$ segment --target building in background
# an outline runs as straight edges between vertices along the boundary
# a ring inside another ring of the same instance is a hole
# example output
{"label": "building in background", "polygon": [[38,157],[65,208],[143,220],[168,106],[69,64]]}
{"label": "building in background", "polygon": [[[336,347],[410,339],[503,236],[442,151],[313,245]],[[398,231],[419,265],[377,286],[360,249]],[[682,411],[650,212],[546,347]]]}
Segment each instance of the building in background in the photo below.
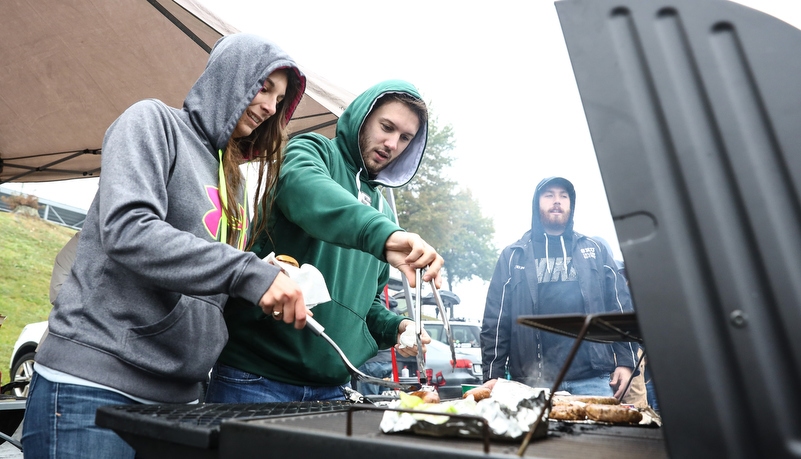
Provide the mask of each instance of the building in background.
{"label": "building in background", "polygon": [[[50,222],[77,230],[81,230],[86,216],[86,210],[49,200],[38,198],[39,206],[38,212],[40,217]],[[0,187],[0,197],[8,197],[12,195],[19,195],[19,193],[4,187]],[[11,212],[10,208],[4,200],[0,200],[0,211],[5,212]]]}

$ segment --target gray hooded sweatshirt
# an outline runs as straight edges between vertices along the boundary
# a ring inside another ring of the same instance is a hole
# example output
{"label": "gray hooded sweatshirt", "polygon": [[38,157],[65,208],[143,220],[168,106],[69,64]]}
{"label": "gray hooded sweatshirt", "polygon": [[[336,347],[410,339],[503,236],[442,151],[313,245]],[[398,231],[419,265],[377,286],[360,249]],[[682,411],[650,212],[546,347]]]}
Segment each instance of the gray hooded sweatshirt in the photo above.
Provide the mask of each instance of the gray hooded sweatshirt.
{"label": "gray hooded sweatshirt", "polygon": [[[221,310],[230,295],[257,304],[280,270],[249,253],[220,242],[219,150],[224,148],[242,114],[274,69],[291,68],[304,81],[294,62],[277,46],[256,35],[236,34],[219,39],[212,51],[206,69],[191,89],[181,109],[172,108],[155,99],[141,101],[128,108],[109,128],[104,138],[100,187],[87,215],[71,275],[63,285],[49,319],[50,333],[35,356],[38,364],[145,399],[181,403],[198,399],[198,382],[205,379],[228,337]],[[302,90],[288,111],[287,121],[302,94]]]}

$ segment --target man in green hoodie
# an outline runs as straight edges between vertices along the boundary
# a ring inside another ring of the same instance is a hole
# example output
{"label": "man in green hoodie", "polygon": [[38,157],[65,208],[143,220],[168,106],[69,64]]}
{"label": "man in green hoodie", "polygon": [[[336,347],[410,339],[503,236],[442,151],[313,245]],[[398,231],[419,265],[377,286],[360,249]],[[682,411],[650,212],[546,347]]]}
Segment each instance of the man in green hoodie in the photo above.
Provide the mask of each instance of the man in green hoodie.
{"label": "man in green hoodie", "polygon": [[[443,263],[442,257],[418,235],[402,231],[378,187],[401,187],[412,179],[421,163],[427,140],[427,110],[416,89],[406,81],[392,80],[374,86],[356,98],[338,120],[335,139],[330,140],[318,134],[300,135],[289,141],[275,193],[268,234],[258,234],[252,249],[262,258],[271,253],[293,256],[300,264],[311,264],[323,273],[332,301],[313,307],[314,316],[357,368],[379,350],[393,346],[404,356],[416,355],[418,348],[401,348],[398,337],[412,321],[389,312],[378,298],[388,281],[390,264],[401,270],[414,286],[416,268],[429,267],[422,279],[441,285],[439,271]],[[235,299],[226,304],[225,313],[230,338],[213,371],[206,402],[254,403],[341,399],[351,376],[335,350],[325,341],[308,330],[297,330],[283,322],[277,310],[271,318],[254,305]],[[426,334],[422,343],[431,342]]]}

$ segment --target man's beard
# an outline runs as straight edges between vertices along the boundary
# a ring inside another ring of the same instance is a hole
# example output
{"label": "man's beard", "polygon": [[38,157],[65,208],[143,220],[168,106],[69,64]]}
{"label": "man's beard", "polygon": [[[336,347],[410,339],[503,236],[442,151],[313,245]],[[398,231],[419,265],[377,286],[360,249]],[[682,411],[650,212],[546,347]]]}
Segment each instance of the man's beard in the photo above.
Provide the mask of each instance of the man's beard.
{"label": "man's beard", "polygon": [[360,152],[362,156],[364,164],[370,178],[375,178],[378,174],[381,171],[387,167],[391,161],[381,164],[377,164],[371,160],[368,162],[364,155],[369,148],[370,144],[369,140],[365,139],[361,135],[359,139],[359,144]]}
{"label": "man's beard", "polygon": [[[540,219],[543,226],[547,231],[558,233],[563,233],[567,226],[570,216],[570,212],[564,212],[560,214],[551,214],[550,209],[547,211],[540,210]],[[562,218],[556,219],[552,218],[556,215],[558,215]]]}

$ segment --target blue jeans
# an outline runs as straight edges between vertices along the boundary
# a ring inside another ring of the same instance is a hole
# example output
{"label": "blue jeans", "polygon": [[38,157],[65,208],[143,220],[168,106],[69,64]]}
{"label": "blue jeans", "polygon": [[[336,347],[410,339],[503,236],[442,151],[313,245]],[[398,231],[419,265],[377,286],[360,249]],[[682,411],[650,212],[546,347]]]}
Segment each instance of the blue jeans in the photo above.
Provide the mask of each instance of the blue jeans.
{"label": "blue jeans", "polygon": [[[376,377],[380,379],[391,377],[392,373],[392,362],[370,362],[368,361],[359,368],[363,372],[368,375]],[[368,384],[358,381],[357,384],[357,391],[363,395],[377,395],[382,393],[385,389],[380,386],[372,384]]]}
{"label": "blue jeans", "polygon": [[350,388],[350,383],[340,386],[300,386],[278,382],[219,363],[213,367],[212,374],[206,396],[206,403],[262,403],[304,401],[321,401],[346,400],[342,391],[344,387]]}
{"label": "blue jeans", "polygon": [[611,377],[611,373],[606,373],[598,376],[585,379],[567,381],[563,381],[557,390],[563,390],[575,395],[612,396],[614,396],[614,391],[609,384]]}
{"label": "blue jeans", "polygon": [[95,426],[95,417],[97,408],[104,405],[133,404],[138,403],[119,394],[107,390],[71,384],[53,383],[35,373],[30,381],[30,388],[23,425],[22,441],[25,458],[83,458],[87,457],[106,458],[135,458],[135,450],[111,430]]}

